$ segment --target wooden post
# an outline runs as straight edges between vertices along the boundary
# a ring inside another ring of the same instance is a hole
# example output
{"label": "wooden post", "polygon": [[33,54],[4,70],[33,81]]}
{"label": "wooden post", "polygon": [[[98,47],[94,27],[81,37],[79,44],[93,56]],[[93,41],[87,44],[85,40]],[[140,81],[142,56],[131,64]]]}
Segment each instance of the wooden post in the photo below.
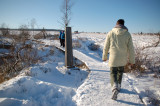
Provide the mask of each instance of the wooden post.
{"label": "wooden post", "polygon": [[65,66],[68,68],[72,68],[73,66],[73,57],[72,44],[72,34],[71,27],[66,27],[65,30]]}

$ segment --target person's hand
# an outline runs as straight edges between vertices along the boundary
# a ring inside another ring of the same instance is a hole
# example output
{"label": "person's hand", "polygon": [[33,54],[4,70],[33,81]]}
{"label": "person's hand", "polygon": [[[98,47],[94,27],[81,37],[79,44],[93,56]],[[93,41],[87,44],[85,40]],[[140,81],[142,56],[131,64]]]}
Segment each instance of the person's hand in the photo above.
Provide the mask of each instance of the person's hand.
{"label": "person's hand", "polygon": [[135,64],[129,63],[127,64],[132,68],[134,68]]}
{"label": "person's hand", "polygon": [[131,64],[130,62],[130,66],[134,66],[136,64]]}

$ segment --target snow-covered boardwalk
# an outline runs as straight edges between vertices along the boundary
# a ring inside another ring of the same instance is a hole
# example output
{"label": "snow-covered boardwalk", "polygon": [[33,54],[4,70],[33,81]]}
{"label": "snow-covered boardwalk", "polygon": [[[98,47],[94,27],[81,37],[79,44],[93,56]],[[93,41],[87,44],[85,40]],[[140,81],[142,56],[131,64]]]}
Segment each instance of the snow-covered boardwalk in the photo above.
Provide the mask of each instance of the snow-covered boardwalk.
{"label": "snow-covered boardwalk", "polygon": [[[107,64],[107,62],[103,62],[90,57],[84,53],[80,52],[76,50],[73,50],[73,56],[77,58],[85,63],[91,71],[88,78],[87,78],[81,86],[77,89],[76,94],[73,98],[74,102],[75,100],[78,106],[123,106],[134,105],[138,105],[143,106],[143,104],[139,98],[139,97],[133,89],[132,85],[130,85],[129,80],[124,74],[121,91],[118,96],[117,101],[112,100],[111,98],[112,92],[111,93],[110,79],[110,75],[109,68]],[[51,42],[58,48],[64,50],[64,48],[59,47],[59,43],[55,42],[56,43]],[[53,45],[51,44],[50,44],[48,45]]]}

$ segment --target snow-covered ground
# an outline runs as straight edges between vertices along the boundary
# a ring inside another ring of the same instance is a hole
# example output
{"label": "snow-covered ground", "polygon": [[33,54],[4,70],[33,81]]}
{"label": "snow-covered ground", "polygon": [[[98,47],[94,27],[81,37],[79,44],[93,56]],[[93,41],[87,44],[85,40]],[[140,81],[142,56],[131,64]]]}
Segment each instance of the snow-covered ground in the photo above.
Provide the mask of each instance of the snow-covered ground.
{"label": "snow-covered ground", "polygon": [[[39,55],[42,56],[48,53],[52,49],[54,50],[54,54],[50,56],[44,58],[41,62],[26,69],[22,70],[21,74],[14,78],[1,84],[0,85],[0,106],[14,106],[12,105],[21,106],[76,106],[74,105],[83,106],[117,106],[140,105],[144,105],[143,101],[147,103],[144,104],[149,104],[148,98],[146,96],[145,92],[146,88],[153,91],[158,96],[160,96],[160,83],[158,79],[154,79],[152,76],[148,76],[136,77],[132,74],[124,74],[121,93],[118,96],[117,101],[113,101],[111,98],[110,73],[109,72],[108,62],[104,62],[101,60],[102,52],[104,41],[106,37],[106,34],[88,33],[82,33],[78,34],[73,34],[73,45],[78,42],[78,45],[74,46],[73,55],[80,60],[86,64],[90,70],[89,76],[86,70],[82,70],[66,69],[64,66],[64,53],[52,46],[54,45],[64,50],[63,48],[59,47],[59,42],[51,40],[40,40],[43,42],[42,47],[40,47]],[[132,35],[134,43],[144,46],[146,42],[152,42],[152,40],[156,40],[156,37],[144,36]],[[87,47],[92,44],[99,45],[98,49],[94,50],[90,50],[92,49]],[[157,56],[159,57],[160,47],[156,47]]]}
{"label": "snow-covered ground", "polygon": [[26,69],[22,70],[21,74],[14,78],[1,84],[0,85],[0,106],[67,106],[74,106],[75,104],[76,103],[72,101],[72,96],[75,95],[75,92],[79,85],[85,80],[89,73],[85,70],[77,70],[79,69],[74,70],[66,69],[64,66],[64,53],[52,46],[46,46],[41,44],[39,47],[39,55],[42,57],[50,53],[50,50],[54,50],[54,54],[50,56],[42,58],[42,62],[41,62]]}
{"label": "snow-covered ground", "polygon": [[[128,74],[124,74],[124,79],[130,83],[131,84],[129,84],[133,91],[135,91],[140,97],[144,103],[149,105],[152,99],[152,103],[154,98],[155,98],[159,99],[159,103],[160,101],[160,79],[152,77],[157,73],[146,74],[148,75],[145,74],[140,77],[138,77],[133,74],[126,73]],[[92,42],[98,45],[100,45],[100,50],[96,51],[96,53],[100,54],[100,58],[101,56],[103,47],[105,38],[106,38],[106,34],[100,34],[90,33],[86,33],[84,34],[77,34],[72,37],[76,39],[79,38],[87,44],[85,45],[89,45]],[[157,36],[143,35],[134,35],[134,34],[132,35],[133,41],[135,48],[138,47],[146,47],[151,45],[159,40]],[[145,48],[144,52],[155,60],[160,57],[159,52],[160,54],[160,44],[156,47]],[[94,54],[89,51],[88,54]],[[83,52],[84,54],[86,50]],[[97,60],[99,59],[94,58]],[[82,51],[84,50],[79,50]],[[85,49],[87,48],[83,48]],[[126,86],[125,87],[126,89]]]}
{"label": "snow-covered ground", "polygon": [[[73,52],[74,57],[78,58],[86,64],[90,70],[91,71],[87,79],[86,79],[82,85],[80,85],[76,91],[76,93],[73,97],[73,101],[75,101],[77,106],[115,106],[119,105],[123,106],[132,105],[141,105],[143,104],[139,98],[139,96],[133,91],[132,87],[128,86],[131,84],[127,81],[127,78],[124,79],[124,87],[122,91],[122,93],[119,97],[118,101],[117,102],[112,100],[111,98],[112,92],[111,93],[110,79],[109,66],[108,68],[107,63],[103,62],[102,62],[101,58],[96,51],[92,51],[88,48],[85,45],[83,41],[83,45],[84,44],[81,48],[74,49]],[[52,42],[51,42],[47,40],[43,40],[44,43],[48,45],[55,45],[55,46],[64,50],[64,48],[59,47],[58,41]],[[94,42],[86,41],[86,45],[88,45]],[[132,99],[127,99],[130,98]],[[126,88],[127,86],[127,90]]]}

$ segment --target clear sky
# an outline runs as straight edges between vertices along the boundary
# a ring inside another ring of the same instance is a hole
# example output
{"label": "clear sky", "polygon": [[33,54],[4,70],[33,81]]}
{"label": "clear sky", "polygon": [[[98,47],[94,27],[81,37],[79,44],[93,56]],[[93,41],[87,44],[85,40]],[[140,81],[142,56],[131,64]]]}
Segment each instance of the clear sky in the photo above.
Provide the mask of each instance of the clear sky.
{"label": "clear sky", "polygon": [[[160,32],[160,0],[71,0],[74,4],[72,9],[71,20],[70,26],[72,27],[72,31],[79,30],[77,31],[96,32],[107,32],[112,29],[115,25],[117,20],[119,19],[123,19],[125,20],[125,24],[128,28],[131,33],[138,32]],[[18,27],[24,24],[28,25],[31,21],[32,19],[36,19],[37,26],[34,27],[36,28],[45,28],[62,29],[62,25],[58,22],[61,22],[62,13],[60,12],[60,8],[62,4],[63,0],[0,0],[0,25],[4,23],[10,28],[20,28]]]}

